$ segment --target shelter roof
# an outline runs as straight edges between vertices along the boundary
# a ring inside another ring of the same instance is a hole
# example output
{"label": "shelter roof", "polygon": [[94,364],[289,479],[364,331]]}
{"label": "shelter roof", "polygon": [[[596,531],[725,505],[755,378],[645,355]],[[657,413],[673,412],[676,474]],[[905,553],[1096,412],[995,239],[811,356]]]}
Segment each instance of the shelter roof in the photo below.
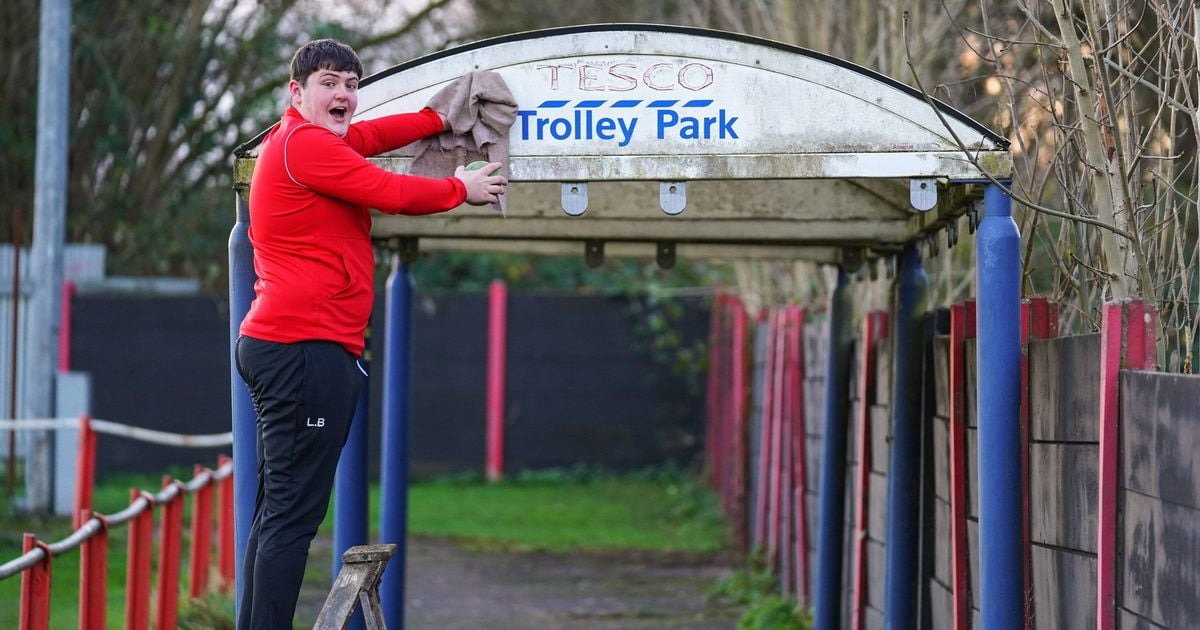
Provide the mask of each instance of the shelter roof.
{"label": "shelter roof", "polygon": [[[470,70],[496,71],[505,79],[521,108],[510,135],[508,216],[500,216],[488,208],[462,208],[443,215],[412,217],[376,215],[373,237],[419,239],[423,249],[465,249],[579,254],[583,242],[607,242],[609,254],[654,252],[654,244],[671,243],[680,256],[774,257],[836,263],[846,256],[891,252],[904,242],[930,235],[973,208],[980,187],[948,185],[1011,176],[1012,161],[1006,140],[955,109],[877,72],[810,50],[738,34],[662,25],[601,24],[527,32],[472,43],[405,62],[362,80],[357,120],[419,109],[440,89]],[[247,185],[260,136],[238,148],[237,184]],[[393,172],[408,172],[413,160],[410,148],[372,159]]]}

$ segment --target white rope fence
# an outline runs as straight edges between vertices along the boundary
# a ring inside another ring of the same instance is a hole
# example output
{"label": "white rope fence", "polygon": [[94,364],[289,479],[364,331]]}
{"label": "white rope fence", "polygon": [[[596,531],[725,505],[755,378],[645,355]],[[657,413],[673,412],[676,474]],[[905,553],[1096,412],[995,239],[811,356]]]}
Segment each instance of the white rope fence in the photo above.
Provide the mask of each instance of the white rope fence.
{"label": "white rope fence", "polygon": [[[186,447],[218,447],[232,444],[232,432],[201,435],[172,433],[124,424],[113,421],[93,418],[90,422],[93,431],[162,445]],[[52,418],[40,419],[0,420],[0,431],[28,431],[70,429],[78,429],[80,420],[76,418]]]}

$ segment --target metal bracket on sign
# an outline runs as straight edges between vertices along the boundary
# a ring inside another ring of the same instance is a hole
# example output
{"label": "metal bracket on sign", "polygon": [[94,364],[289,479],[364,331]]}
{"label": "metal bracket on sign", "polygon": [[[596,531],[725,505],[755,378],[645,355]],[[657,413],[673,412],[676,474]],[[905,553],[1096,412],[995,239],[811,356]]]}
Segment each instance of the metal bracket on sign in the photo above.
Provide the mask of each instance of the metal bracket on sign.
{"label": "metal bracket on sign", "polygon": [[561,204],[564,211],[569,216],[582,216],[588,207],[588,184],[585,182],[569,182],[562,184],[561,193]]}
{"label": "metal bracket on sign", "polygon": [[598,268],[604,263],[604,241],[596,240],[586,240],[585,247],[584,257],[586,265],[590,268]]}
{"label": "metal bracket on sign", "polygon": [[660,207],[667,214],[672,216],[680,214],[684,209],[686,205],[686,182],[660,182]]}
{"label": "metal bracket on sign", "polygon": [[402,262],[407,263],[415,262],[419,256],[419,242],[417,237],[404,237],[395,240],[394,249]]}
{"label": "metal bracket on sign", "polygon": [[958,239],[958,217],[952,217],[946,224],[947,248],[952,249],[957,245]]}
{"label": "metal bracket on sign", "polygon": [[969,207],[966,214],[968,219],[968,229],[970,234],[974,234],[979,224],[979,210],[983,202],[982,199]]}
{"label": "metal bracket on sign", "polygon": [[910,180],[910,203],[917,210],[923,212],[929,211],[935,207],[937,203],[937,183],[935,178],[915,178]]}
{"label": "metal bracket on sign", "polygon": [[656,261],[659,268],[664,270],[668,270],[674,268],[676,257],[676,245],[672,242],[660,242],[656,244]]}
{"label": "metal bracket on sign", "polygon": [[856,248],[848,247],[841,250],[841,265],[848,273],[853,274],[858,272],[864,261],[863,250]]}

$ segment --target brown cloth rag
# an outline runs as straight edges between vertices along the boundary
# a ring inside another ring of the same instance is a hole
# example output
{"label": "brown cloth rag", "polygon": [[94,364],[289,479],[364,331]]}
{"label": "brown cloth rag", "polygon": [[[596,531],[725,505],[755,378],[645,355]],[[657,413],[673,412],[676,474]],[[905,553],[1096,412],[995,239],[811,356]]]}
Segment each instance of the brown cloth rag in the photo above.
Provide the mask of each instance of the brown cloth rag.
{"label": "brown cloth rag", "polygon": [[[518,107],[507,85],[498,73],[487,71],[472,71],[455,80],[434,95],[426,106],[445,115],[447,119],[447,130],[440,134],[422,140],[415,144],[415,158],[412,169],[412,174],[433,177],[445,177],[453,174],[457,167],[479,160],[503,163],[499,173],[507,177],[509,153],[508,132],[516,118]],[[506,195],[500,195],[492,207],[506,214]]]}

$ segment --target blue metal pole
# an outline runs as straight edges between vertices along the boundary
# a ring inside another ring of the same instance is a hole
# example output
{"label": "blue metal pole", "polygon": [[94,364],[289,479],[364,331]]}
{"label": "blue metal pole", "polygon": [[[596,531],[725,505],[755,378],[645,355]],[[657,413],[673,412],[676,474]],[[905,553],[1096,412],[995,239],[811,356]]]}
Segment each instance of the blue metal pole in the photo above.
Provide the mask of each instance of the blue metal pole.
{"label": "blue metal pole", "polygon": [[381,476],[381,514],[380,543],[396,543],[397,548],[382,578],[381,595],[386,626],[395,629],[403,629],[405,602],[407,519],[409,408],[410,392],[411,332],[412,288],[407,266],[398,255],[393,255],[392,268],[386,287],[383,413]]}
{"label": "blue metal pole", "polygon": [[845,518],[845,484],[850,366],[853,341],[853,308],[846,271],[839,268],[837,284],[830,301],[828,328],[829,339],[824,402],[824,434],[821,460],[816,589],[814,599],[816,630],[835,630],[841,627],[841,605]]}
{"label": "blue metal pole", "polygon": [[917,613],[921,477],[920,473],[923,383],[923,358],[927,281],[916,245],[906,245],[900,260],[901,269],[895,285],[895,303],[892,329],[894,342],[891,393],[891,427],[892,439],[889,458],[886,534],[885,628],[898,630],[916,627]]}
{"label": "blue metal pole", "polygon": [[[332,574],[335,579],[342,567],[342,554],[352,546],[368,544],[368,481],[367,477],[369,406],[370,395],[369,380],[365,375],[363,386],[346,442],[341,453],[335,479],[335,504],[333,564]],[[361,630],[365,625],[362,609],[357,609],[347,628]],[[365,371],[370,371],[370,338],[368,330],[366,350],[359,362]]]}
{"label": "blue metal pole", "polygon": [[984,216],[977,233],[977,270],[978,292],[977,317],[978,438],[979,520],[982,628],[986,630],[1018,628],[1023,626],[1023,575],[1019,405],[1020,345],[1020,233],[1011,216],[1011,200],[998,186],[990,184],[985,187]]}
{"label": "blue metal pole", "polygon": [[229,291],[230,369],[232,404],[233,461],[234,471],[235,581],[237,588],[236,606],[240,606],[241,600],[240,588],[243,583],[243,561],[253,518],[257,480],[256,417],[250,394],[236,368],[236,342],[241,324],[254,298],[254,284],[256,280],[253,264],[253,249],[248,236],[249,223],[248,190],[238,189],[236,193],[236,220],[229,239]]}

